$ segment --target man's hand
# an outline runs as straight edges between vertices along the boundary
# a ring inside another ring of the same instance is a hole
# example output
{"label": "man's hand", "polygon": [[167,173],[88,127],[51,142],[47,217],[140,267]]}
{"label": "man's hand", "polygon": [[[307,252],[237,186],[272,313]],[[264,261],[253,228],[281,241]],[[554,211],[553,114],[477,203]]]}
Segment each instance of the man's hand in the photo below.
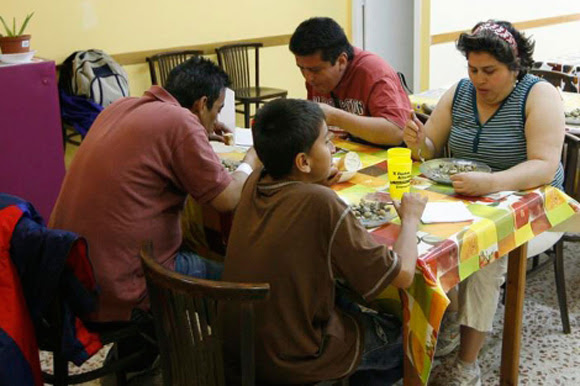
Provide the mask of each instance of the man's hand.
{"label": "man's hand", "polygon": [[225,140],[223,135],[227,133],[233,133],[231,132],[233,131],[221,122],[217,121],[214,125],[213,131],[209,134],[209,140],[212,141],[216,141],[220,142],[225,143]]}
{"label": "man's hand", "polygon": [[427,196],[422,195],[417,193],[404,193],[401,202],[393,201],[396,210],[402,222],[419,222],[420,220],[428,200]]}
{"label": "man's hand", "polygon": [[242,162],[244,162],[250,165],[254,170],[262,166],[262,164],[258,157],[258,156],[254,148],[252,146],[246,153],[244,158]]}
{"label": "man's hand", "polygon": [[494,192],[495,190],[493,186],[493,173],[475,172],[467,172],[465,173],[460,173],[450,176],[454,189],[457,193],[468,196],[482,196]]}
{"label": "man's hand", "polygon": [[419,149],[425,143],[426,133],[425,135],[424,125],[419,121],[414,112],[410,112],[410,117],[405,126],[403,130],[403,139],[407,146],[412,149]]}
{"label": "man's hand", "polygon": [[335,117],[337,112],[342,110],[336,108],[329,105],[325,103],[318,103],[319,106],[322,110],[325,116],[325,120],[328,126],[329,125],[336,125],[336,121]]}

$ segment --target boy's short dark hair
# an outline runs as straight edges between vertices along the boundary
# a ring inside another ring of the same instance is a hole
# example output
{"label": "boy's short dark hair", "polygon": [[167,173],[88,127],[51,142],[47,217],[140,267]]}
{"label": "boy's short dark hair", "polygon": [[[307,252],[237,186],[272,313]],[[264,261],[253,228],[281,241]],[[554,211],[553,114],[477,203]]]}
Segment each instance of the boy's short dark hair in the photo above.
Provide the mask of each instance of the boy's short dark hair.
{"label": "boy's short dark hair", "polygon": [[175,67],[169,74],[164,88],[178,101],[181,106],[190,109],[197,100],[204,96],[208,98],[207,104],[210,110],[219,97],[222,90],[230,85],[230,81],[228,75],[211,60],[201,57],[194,57]]}
{"label": "boy's short dark hair", "polygon": [[320,52],[323,61],[327,61],[334,65],[339,55],[344,51],[347,55],[350,61],[354,56],[354,50],[352,46],[349,42],[344,31],[338,23],[332,19],[327,17],[314,17],[302,22],[296,29],[290,40],[289,47],[293,54],[299,56],[309,56]]}
{"label": "boy's short dark hair", "polygon": [[308,152],[320,134],[320,130],[325,118],[321,109],[316,103],[304,100],[292,99],[277,99],[265,105],[257,112],[252,130],[255,149],[268,174],[275,179],[285,177],[291,173],[296,155],[302,152]]}

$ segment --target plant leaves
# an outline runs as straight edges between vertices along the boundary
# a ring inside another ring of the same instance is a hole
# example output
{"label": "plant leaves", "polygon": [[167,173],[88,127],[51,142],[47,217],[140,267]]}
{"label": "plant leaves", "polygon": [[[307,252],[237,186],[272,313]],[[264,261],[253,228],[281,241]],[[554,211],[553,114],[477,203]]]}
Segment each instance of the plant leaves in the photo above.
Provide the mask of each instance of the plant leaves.
{"label": "plant leaves", "polygon": [[34,12],[31,13],[27,15],[17,36],[21,36],[22,35],[30,20],[34,14]]}
{"label": "plant leaves", "polygon": [[8,37],[12,36],[11,31],[9,27],[5,21],[2,16],[0,16],[0,20],[2,23],[6,31]]}

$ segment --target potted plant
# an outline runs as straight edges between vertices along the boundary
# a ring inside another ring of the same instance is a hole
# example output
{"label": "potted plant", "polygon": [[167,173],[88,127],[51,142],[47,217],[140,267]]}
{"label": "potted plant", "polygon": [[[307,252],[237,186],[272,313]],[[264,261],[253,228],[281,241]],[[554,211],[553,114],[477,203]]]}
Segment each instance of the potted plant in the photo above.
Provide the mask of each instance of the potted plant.
{"label": "potted plant", "polygon": [[12,24],[12,28],[7,24],[1,15],[0,18],[5,30],[5,35],[0,34],[0,49],[3,54],[10,54],[28,52],[30,47],[30,35],[23,35],[24,32],[28,24],[34,13],[34,12],[27,15],[19,30],[17,27],[15,18],[13,18]]}

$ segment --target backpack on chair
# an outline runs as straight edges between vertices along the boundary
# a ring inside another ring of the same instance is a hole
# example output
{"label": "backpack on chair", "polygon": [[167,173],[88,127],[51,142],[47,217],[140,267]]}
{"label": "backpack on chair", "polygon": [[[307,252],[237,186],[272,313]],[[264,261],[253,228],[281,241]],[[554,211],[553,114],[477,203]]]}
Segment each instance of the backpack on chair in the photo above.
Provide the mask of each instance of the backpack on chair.
{"label": "backpack on chair", "polygon": [[93,49],[85,51],[77,51],[70,55],[64,62],[61,71],[61,78],[63,81],[58,83],[64,91],[71,95],[84,96],[102,106],[105,107],[121,97],[125,97],[129,95],[128,77],[124,69],[107,54],[101,50]]}

